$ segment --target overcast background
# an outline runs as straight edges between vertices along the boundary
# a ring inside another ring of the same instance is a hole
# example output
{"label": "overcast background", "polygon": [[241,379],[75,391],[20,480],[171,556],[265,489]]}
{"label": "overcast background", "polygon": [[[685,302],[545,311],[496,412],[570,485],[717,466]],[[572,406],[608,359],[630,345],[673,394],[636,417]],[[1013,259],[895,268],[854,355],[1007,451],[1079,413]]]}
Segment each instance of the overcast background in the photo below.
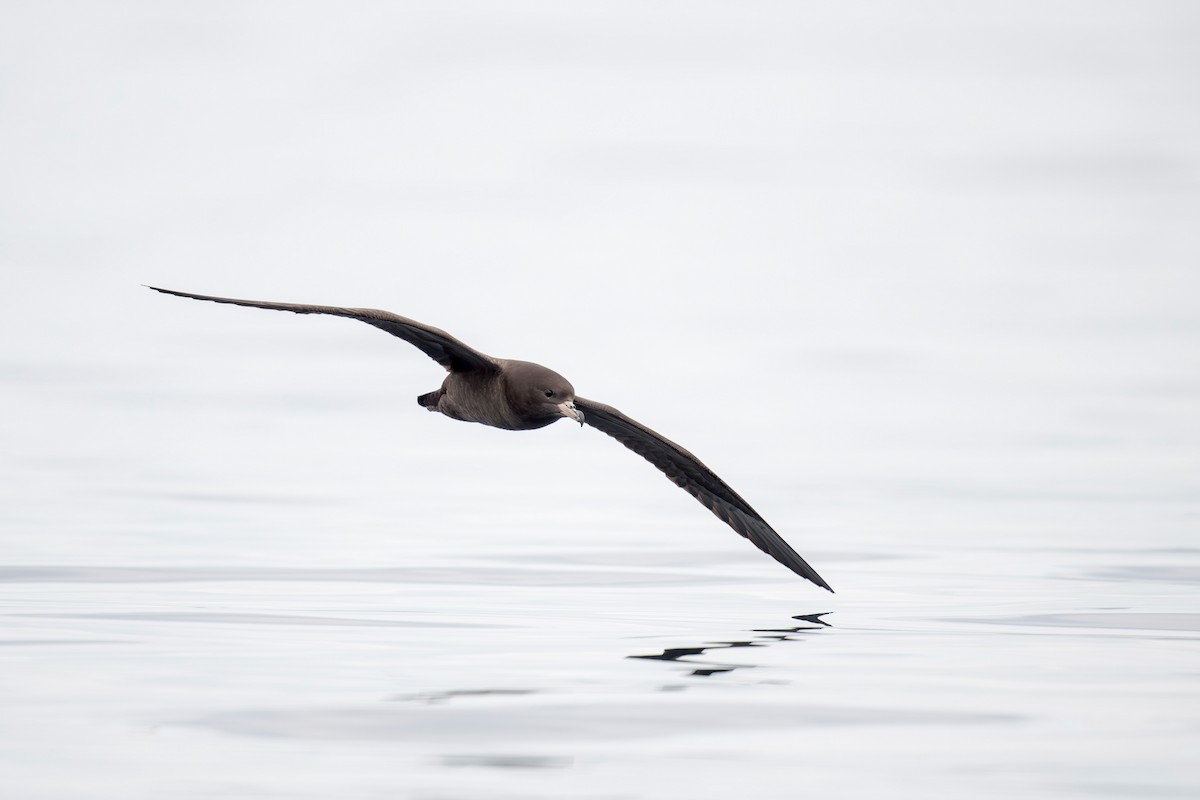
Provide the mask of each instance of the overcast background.
{"label": "overcast background", "polygon": [[[468,797],[702,797],[759,776],[758,797],[794,797],[797,786],[925,796],[1194,793],[1195,655],[1200,499],[1200,11],[1192,2],[1056,2],[452,3],[0,2],[0,597],[5,603],[0,767],[25,798],[341,796]],[[140,284],[237,297],[384,308],[443,328],[489,354],[539,361],[567,375],[581,395],[615,405],[694,451],[755,505],[839,592],[829,598],[761,556],[643,462],[596,431],[563,424],[520,436],[430,416],[414,404],[443,374],[418,351],[361,324],[201,304],[151,293]],[[735,638],[831,609],[833,625],[799,647],[764,646],[753,667],[704,677],[623,656]],[[417,708],[388,699],[497,688],[531,693]],[[981,714],[966,730],[947,717],[868,718],[895,711]],[[487,621],[502,628],[475,631],[468,650],[456,627]]]}

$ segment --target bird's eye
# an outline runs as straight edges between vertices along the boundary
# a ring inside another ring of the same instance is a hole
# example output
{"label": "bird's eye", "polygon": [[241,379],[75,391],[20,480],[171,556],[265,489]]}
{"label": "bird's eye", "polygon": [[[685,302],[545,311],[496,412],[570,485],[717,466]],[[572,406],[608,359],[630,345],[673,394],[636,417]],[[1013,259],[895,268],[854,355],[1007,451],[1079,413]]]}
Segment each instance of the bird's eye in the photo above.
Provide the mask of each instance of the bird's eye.
{"label": "bird's eye", "polygon": [[553,397],[555,394],[554,390],[546,389],[544,393],[546,397]]}

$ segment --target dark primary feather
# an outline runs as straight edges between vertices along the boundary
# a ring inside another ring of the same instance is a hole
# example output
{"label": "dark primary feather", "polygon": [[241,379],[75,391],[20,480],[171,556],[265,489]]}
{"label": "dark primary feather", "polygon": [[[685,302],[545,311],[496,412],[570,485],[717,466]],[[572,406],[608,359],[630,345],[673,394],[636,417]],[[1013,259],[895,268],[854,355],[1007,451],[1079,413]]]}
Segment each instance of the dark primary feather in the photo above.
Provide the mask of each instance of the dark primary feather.
{"label": "dark primary feather", "polygon": [[154,287],[146,287],[162,293],[193,299],[302,314],[323,314],[351,318],[367,323],[411,343],[451,372],[476,371],[495,374],[500,366],[490,357],[473,349],[441,330],[389,312],[375,309],[333,307],[316,305],[281,303],[246,300],[187,293]]}
{"label": "dark primary feather", "polygon": [[575,404],[585,415],[584,422],[612,437],[653,464],[673,482],[689,493],[719,518],[762,550],[799,575],[832,592],[831,588],[807,562],[789,546],[753,508],[714,473],[688,451],[611,407],[600,403],[576,397]]}

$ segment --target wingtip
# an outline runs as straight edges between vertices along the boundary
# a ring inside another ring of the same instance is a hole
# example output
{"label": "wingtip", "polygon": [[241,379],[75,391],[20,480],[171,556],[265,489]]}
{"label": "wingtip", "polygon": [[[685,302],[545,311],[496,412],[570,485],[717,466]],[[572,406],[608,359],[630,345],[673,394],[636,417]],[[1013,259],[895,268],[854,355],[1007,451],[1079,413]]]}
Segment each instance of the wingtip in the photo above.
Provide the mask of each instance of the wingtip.
{"label": "wingtip", "polygon": [[805,574],[801,573],[801,576],[823,589],[824,589],[832,594],[835,592],[831,586],[814,571],[809,574]]}
{"label": "wingtip", "polygon": [[792,570],[798,575],[832,594],[835,593],[834,589],[804,560],[792,551],[791,553],[799,563],[795,563],[790,560],[778,559]]}
{"label": "wingtip", "polygon": [[204,295],[200,295],[143,284],[145,288],[161,293],[169,295],[188,299],[207,300],[219,302],[225,301],[225,298],[218,298]]}

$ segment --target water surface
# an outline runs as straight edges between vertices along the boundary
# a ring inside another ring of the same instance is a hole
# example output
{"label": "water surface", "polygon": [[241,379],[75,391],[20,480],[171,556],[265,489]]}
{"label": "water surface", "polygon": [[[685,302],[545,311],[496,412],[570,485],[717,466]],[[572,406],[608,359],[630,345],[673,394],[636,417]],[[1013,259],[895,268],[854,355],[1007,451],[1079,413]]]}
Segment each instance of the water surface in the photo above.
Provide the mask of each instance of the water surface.
{"label": "water surface", "polygon": [[[0,149],[0,266],[0,776],[7,796],[45,800],[165,798],[688,798],[904,797],[925,798],[1197,797],[1198,713],[1200,454],[1195,13],[1192,3],[943,4],[485,4],[153,6],[28,4],[0,12],[5,147]],[[365,325],[192,303],[147,292],[140,283],[235,296],[382,307],[441,326],[487,352],[537,360],[695,451],[753,503],[839,592],[823,593],[757,552],[635,456],[595,431],[562,424],[520,435],[439,419],[413,402],[442,379],[436,363]]]}

